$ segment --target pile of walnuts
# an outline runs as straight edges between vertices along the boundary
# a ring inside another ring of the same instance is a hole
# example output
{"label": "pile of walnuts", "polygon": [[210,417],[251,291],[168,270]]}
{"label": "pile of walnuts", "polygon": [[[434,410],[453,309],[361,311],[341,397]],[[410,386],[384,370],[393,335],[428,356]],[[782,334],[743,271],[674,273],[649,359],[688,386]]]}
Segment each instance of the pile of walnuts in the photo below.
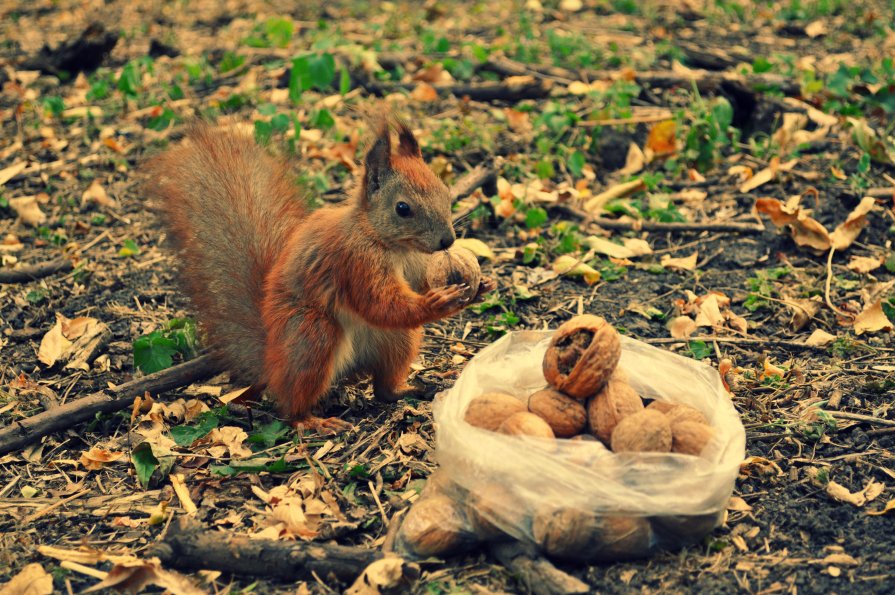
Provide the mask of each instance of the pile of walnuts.
{"label": "pile of walnuts", "polygon": [[[544,377],[550,386],[523,399],[499,392],[487,392],[471,400],[465,412],[465,421],[473,426],[506,435],[532,437],[548,451],[562,439],[599,442],[614,453],[675,453],[699,456],[715,434],[706,417],[694,407],[655,400],[645,402],[630,385],[623,371],[616,369],[622,352],[618,332],[600,316],[580,315],[561,325],[554,335],[543,360]],[[492,481],[459,498],[447,496],[449,490],[435,481],[425,496],[409,512],[398,535],[406,549],[421,557],[445,554],[475,540],[489,540],[506,537],[494,521],[497,517],[503,526],[521,527],[546,554],[564,559],[613,560],[645,556],[658,539],[684,542],[702,537],[716,526],[719,514],[653,517],[622,515],[598,515],[586,509],[551,505],[530,511],[509,486]],[[608,465],[612,457],[600,457],[595,465]]]}

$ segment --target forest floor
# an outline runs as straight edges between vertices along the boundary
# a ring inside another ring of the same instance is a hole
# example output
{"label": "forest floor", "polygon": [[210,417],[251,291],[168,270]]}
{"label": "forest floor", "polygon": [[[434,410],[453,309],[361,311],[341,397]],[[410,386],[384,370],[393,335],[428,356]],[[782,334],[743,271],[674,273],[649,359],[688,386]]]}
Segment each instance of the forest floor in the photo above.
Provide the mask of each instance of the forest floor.
{"label": "forest floor", "polygon": [[[157,217],[139,190],[143,160],[180,140],[191,117],[241,125],[295,164],[297,182],[315,203],[338,202],[358,174],[366,131],[362,112],[385,101],[414,127],[427,162],[450,184],[477,167],[488,175],[454,207],[465,216],[457,235],[482,240],[481,266],[499,285],[484,303],[427,328],[424,349],[412,375],[433,394],[451,385],[470,357],[507,331],[552,328],[581,311],[601,315],[625,334],[721,368],[747,432],[746,454],[724,524],[698,545],[641,560],[589,566],[557,564],[599,592],[892,593],[895,589],[895,340],[895,254],[892,250],[895,191],[895,16],[891,2],[824,0],[630,2],[626,0],[447,2],[150,1],[0,2],[0,273],[51,261],[67,263],[51,274],[0,285],[0,429],[201,352],[190,304],[176,286],[176,265]],[[143,571],[148,582],[180,592],[149,559],[153,546],[192,502],[204,526],[259,537],[315,540],[372,549],[384,544],[390,519],[411,502],[436,466],[431,400],[378,404],[367,383],[339,388],[324,412],[350,421],[356,429],[336,437],[294,434],[267,402],[250,410],[225,403],[238,386],[224,372],[61,430],[0,455],[0,583],[19,578],[1,593],[20,592],[22,581],[82,592],[119,561]],[[403,588],[419,593],[525,591],[525,584],[482,548],[421,564],[421,575]],[[207,592],[333,592],[351,583],[317,575],[300,583],[217,570],[190,574]],[[564,273],[568,258],[593,267],[586,277]],[[93,350],[79,351],[78,333],[99,336]],[[66,368],[71,340],[82,358]],[[87,44],[63,55],[84,31]],[[767,212],[792,226],[775,228]]]}

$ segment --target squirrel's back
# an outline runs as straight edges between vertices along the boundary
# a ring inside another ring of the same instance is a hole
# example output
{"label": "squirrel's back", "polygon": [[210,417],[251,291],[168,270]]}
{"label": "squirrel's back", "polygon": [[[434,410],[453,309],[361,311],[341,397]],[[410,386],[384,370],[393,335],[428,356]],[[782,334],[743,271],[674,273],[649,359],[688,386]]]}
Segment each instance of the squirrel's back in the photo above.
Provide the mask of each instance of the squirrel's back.
{"label": "squirrel's back", "polygon": [[170,238],[178,252],[181,282],[194,303],[212,345],[234,372],[247,381],[258,381],[262,369],[265,335],[260,308],[265,277],[291,233],[306,214],[304,204],[289,178],[288,167],[259,148],[249,134],[198,124],[191,129],[187,142],[156,157],[148,165],[147,194],[158,203]]}

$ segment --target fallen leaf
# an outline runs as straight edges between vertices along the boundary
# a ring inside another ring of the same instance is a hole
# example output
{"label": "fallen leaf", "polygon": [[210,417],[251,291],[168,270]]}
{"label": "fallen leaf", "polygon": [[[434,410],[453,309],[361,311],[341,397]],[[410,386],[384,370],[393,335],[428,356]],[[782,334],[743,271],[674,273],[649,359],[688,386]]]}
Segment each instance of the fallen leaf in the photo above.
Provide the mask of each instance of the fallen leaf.
{"label": "fallen leaf", "polygon": [[674,258],[667,254],[663,255],[660,261],[661,265],[666,268],[676,269],[690,271],[695,270],[697,264],[698,250],[691,255],[686,257]]}
{"label": "fallen leaf", "polygon": [[511,130],[518,132],[526,132],[531,130],[532,126],[530,122],[529,112],[525,112],[509,108],[504,108],[504,113],[506,116],[508,124]]}
{"label": "fallen leaf", "polygon": [[753,510],[753,507],[747,503],[742,498],[735,496],[731,496],[727,504],[727,510],[739,512],[748,512]]}
{"label": "fallen leaf", "polygon": [[571,255],[562,255],[555,260],[553,264],[553,271],[557,274],[583,278],[586,284],[591,285],[597,282],[601,277],[601,273]]}
{"label": "fallen leaf", "polygon": [[791,160],[781,164],[778,158],[774,157],[771,161],[768,167],[761,170],[753,175],[742,184],[739,189],[741,193],[747,193],[764,184],[776,178],[778,171],[789,171],[797,164],[797,160]]}
{"label": "fallen leaf", "polygon": [[818,296],[814,296],[810,299],[794,298],[789,298],[784,300],[784,304],[790,309],[792,313],[787,325],[791,331],[798,332],[806,326],[817,314],[822,306],[822,299]]}
{"label": "fallen leaf", "polygon": [[585,203],[584,207],[588,212],[595,213],[601,210],[608,201],[628,196],[646,188],[646,186],[642,179],[638,178],[627,182],[618,184],[594,196]]}
{"label": "fallen leaf", "polygon": [[892,165],[895,164],[895,144],[888,142],[884,139],[879,138],[876,131],[863,119],[848,117],[845,122],[852,127],[852,137],[856,144],[875,161]]}
{"label": "fallen leaf", "polygon": [[585,242],[591,250],[597,253],[606,255],[615,258],[631,258],[651,254],[652,250],[646,241],[638,238],[626,238],[623,244],[618,244],[607,239],[596,236],[590,236],[585,239]]}
{"label": "fallen leaf", "polygon": [[444,69],[442,63],[438,62],[433,62],[433,63],[415,73],[411,80],[428,83],[434,83],[443,82],[443,74],[447,74],[450,79],[450,75]]}
{"label": "fallen leaf", "polygon": [[454,242],[454,246],[467,249],[480,258],[483,258],[488,260],[492,260],[496,257],[493,251],[484,241],[474,238],[459,238]]}
{"label": "fallen leaf", "polygon": [[817,329],[806,339],[805,343],[806,345],[822,347],[830,344],[836,340],[835,336],[821,329]]}
{"label": "fallen leaf", "polygon": [[645,162],[645,156],[643,152],[637,144],[632,142],[629,146],[625,164],[617,173],[623,176],[632,175],[638,173],[643,169]]}
{"label": "fallen leaf", "polygon": [[21,161],[0,170],[0,186],[4,185],[8,181],[19,174],[27,167],[27,161]]}
{"label": "fallen leaf", "polygon": [[16,252],[23,249],[24,245],[15,234],[9,232],[0,243],[0,251],[7,252]]}
{"label": "fallen leaf", "polygon": [[106,465],[120,459],[124,456],[124,452],[111,451],[94,446],[82,454],[79,460],[86,470],[98,470],[102,468]]}
{"label": "fallen leaf", "polygon": [[836,500],[852,504],[857,507],[863,507],[867,502],[871,501],[881,494],[885,488],[885,485],[871,479],[862,491],[852,493],[843,486],[834,481],[828,481],[826,488],[826,493]]}
{"label": "fallen leaf", "polygon": [[804,210],[800,209],[796,201],[791,201],[785,204],[777,199],[767,198],[761,198],[756,201],[755,207],[757,212],[768,215],[776,227],[789,226],[792,238],[799,246],[807,246],[820,251],[827,251],[831,245],[830,235],[824,226],[806,214]]}
{"label": "fallen leaf", "polygon": [[679,316],[672,319],[668,322],[667,327],[672,338],[685,339],[694,333],[698,328],[695,322],[688,316]]}
{"label": "fallen leaf", "polygon": [[136,593],[151,585],[166,589],[174,595],[201,595],[206,592],[198,588],[188,577],[170,570],[163,569],[157,559],[144,561],[140,560],[129,562],[120,562],[113,567],[102,581],[81,592],[87,593],[110,589],[120,592],[131,592]]}
{"label": "fallen leaf", "polygon": [[852,256],[847,266],[848,269],[861,274],[866,274],[880,267],[884,261],[883,257]]}
{"label": "fallen leaf", "polygon": [[41,210],[38,204],[35,196],[23,196],[25,197],[10,198],[8,201],[9,205],[16,213],[23,223],[32,227],[36,227],[46,222],[46,216]]}
{"label": "fallen leaf", "polygon": [[653,125],[650,129],[645,145],[645,152],[651,157],[656,157],[674,154],[677,150],[676,139],[676,124],[674,120],[664,120]]}
{"label": "fallen leaf", "polygon": [[408,565],[401,557],[387,557],[375,561],[365,568],[352,585],[345,591],[345,595],[378,595],[384,592],[397,592],[396,588],[405,587],[400,591],[406,591],[410,584],[404,576],[409,569],[411,576],[417,576],[418,570],[412,565]]}
{"label": "fallen leaf", "polygon": [[772,364],[769,358],[766,358],[763,363],[763,370],[760,376],[760,380],[771,378],[783,378],[786,374],[786,370]]}
{"label": "fallen leaf", "polygon": [[774,462],[766,458],[758,456],[750,456],[740,464],[740,474],[749,475],[753,470],[759,472],[764,475],[774,474],[778,476],[784,475],[783,470]]}
{"label": "fallen leaf", "polygon": [[48,574],[39,563],[31,563],[23,567],[21,571],[8,582],[0,587],[0,595],[51,595],[54,591],[52,575]]}
{"label": "fallen leaf", "polygon": [[848,215],[847,219],[834,230],[830,236],[832,247],[839,251],[846,249],[856,240],[862,230],[866,225],[866,216],[876,203],[874,197],[864,197],[855,209]]}
{"label": "fallen leaf", "polygon": [[854,330],[856,335],[860,335],[866,332],[889,331],[893,329],[893,324],[887,317],[882,308],[882,300],[877,300],[857,315],[854,321]]}
{"label": "fallen leaf", "polygon": [[421,82],[410,92],[410,97],[416,101],[425,102],[430,102],[438,99],[438,94],[435,88],[425,82]]}
{"label": "fallen leaf", "polygon": [[805,32],[807,36],[811,38],[815,38],[827,34],[828,30],[825,22],[821,20],[816,20],[805,26]]}
{"label": "fallen leaf", "polygon": [[887,503],[883,509],[878,511],[867,511],[867,514],[875,516],[884,515],[891,513],[895,510],[895,499],[890,499]]}
{"label": "fallen leaf", "polygon": [[103,114],[103,110],[99,107],[95,106],[80,106],[64,110],[61,114],[63,118],[83,118],[89,115],[91,117],[95,119],[101,118]]}

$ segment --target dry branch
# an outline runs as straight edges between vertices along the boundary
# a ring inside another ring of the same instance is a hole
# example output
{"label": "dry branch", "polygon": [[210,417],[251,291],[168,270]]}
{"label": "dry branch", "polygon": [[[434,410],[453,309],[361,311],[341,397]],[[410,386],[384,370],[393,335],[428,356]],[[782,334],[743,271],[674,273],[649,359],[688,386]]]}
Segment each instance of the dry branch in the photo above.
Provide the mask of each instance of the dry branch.
{"label": "dry branch", "polygon": [[591,592],[588,585],[576,578],[556,568],[551,562],[530,552],[523,546],[517,542],[494,544],[491,549],[493,556],[523,582],[528,591],[536,595],[569,595],[587,593]]}
{"label": "dry branch", "polygon": [[631,77],[640,85],[657,88],[666,88],[695,85],[699,91],[704,93],[715,91],[725,83],[743,85],[749,88],[762,87],[776,87],[786,95],[798,95],[801,91],[800,85],[789,77],[769,73],[748,75],[743,75],[733,72],[715,72],[704,70],[691,70],[686,72],[652,71],[585,70],[579,72],[551,66],[545,67],[523,64],[503,57],[493,57],[486,63],[486,67],[501,74],[517,76],[532,75],[567,81],[593,80],[613,80]]}
{"label": "dry branch", "polygon": [[732,232],[746,234],[759,234],[765,232],[765,226],[754,224],[728,222],[722,223],[697,223],[657,222],[637,220],[633,221],[625,221],[593,216],[585,211],[568,205],[557,205],[551,208],[572,217],[598,226],[605,229],[628,231],[687,232],[709,231],[714,232]]}
{"label": "dry branch", "polygon": [[312,579],[314,575],[325,581],[333,576],[341,582],[350,583],[371,563],[383,555],[378,550],[325,543],[280,541],[267,539],[252,539],[244,535],[235,535],[216,530],[207,530],[199,523],[186,517],[181,517],[174,521],[163,541],[151,546],[151,554],[159,557],[166,565],[185,570],[211,569],[242,575],[256,576],[266,579],[277,579],[289,581]]}
{"label": "dry branch", "polygon": [[49,276],[59,272],[67,272],[73,269],[73,265],[71,261],[65,258],[61,258],[50,261],[8,270],[0,270],[0,283],[24,283]]}
{"label": "dry branch", "polygon": [[[468,98],[475,101],[493,101],[497,100],[516,101],[523,99],[537,99],[547,97],[551,86],[550,82],[541,78],[529,77],[524,80],[459,84],[450,84],[432,85],[439,96],[450,95],[460,98]],[[384,96],[394,92],[413,89],[417,84],[394,83],[388,84],[378,82],[365,75],[357,75],[358,82],[368,91],[379,96]]]}
{"label": "dry branch", "polygon": [[132,405],[136,397],[146,393],[155,394],[179,387],[214,374],[222,370],[222,366],[209,355],[204,355],[192,360],[123,384],[109,391],[100,391],[22,420],[19,420],[0,430],[0,455],[22,448],[43,436],[70,428],[76,424],[90,420],[98,413],[109,413],[128,408]]}

